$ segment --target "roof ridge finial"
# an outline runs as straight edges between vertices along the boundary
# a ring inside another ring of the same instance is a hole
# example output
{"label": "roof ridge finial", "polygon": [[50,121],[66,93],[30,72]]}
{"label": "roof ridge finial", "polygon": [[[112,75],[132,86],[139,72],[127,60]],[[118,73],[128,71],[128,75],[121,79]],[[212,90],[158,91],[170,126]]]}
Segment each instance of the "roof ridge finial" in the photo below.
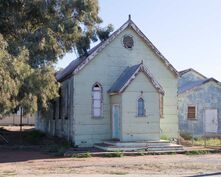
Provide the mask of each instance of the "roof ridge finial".
{"label": "roof ridge finial", "polygon": [[128,20],[131,20],[131,14],[128,15]]}

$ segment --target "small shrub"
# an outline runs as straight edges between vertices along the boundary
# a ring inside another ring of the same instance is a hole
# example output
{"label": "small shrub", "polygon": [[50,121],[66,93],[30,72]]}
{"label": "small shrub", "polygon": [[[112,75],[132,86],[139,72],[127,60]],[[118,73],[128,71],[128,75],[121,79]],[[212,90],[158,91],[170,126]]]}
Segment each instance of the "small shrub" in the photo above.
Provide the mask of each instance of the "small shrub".
{"label": "small shrub", "polygon": [[160,138],[162,140],[169,140],[169,137],[166,135],[161,135]]}
{"label": "small shrub", "polygon": [[210,153],[206,150],[192,150],[194,151],[189,151],[184,154],[188,155],[202,155]]}
{"label": "small shrub", "polygon": [[92,157],[91,153],[89,152],[84,153],[76,154],[72,155],[73,158],[87,158]]}
{"label": "small shrub", "polygon": [[106,155],[103,156],[108,157],[123,157],[123,155],[124,155],[122,151],[116,151],[116,152],[104,154]]}

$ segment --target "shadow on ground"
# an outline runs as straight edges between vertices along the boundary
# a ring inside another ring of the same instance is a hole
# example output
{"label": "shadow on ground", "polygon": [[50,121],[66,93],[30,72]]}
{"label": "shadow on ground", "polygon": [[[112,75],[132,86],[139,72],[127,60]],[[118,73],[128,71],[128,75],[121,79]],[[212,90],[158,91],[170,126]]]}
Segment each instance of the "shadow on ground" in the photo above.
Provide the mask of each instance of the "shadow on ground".
{"label": "shadow on ground", "polygon": [[34,127],[24,127],[23,131],[20,133],[19,129],[20,130],[19,126],[3,126],[5,127],[0,127],[0,163],[15,162],[27,161],[30,160],[54,158],[56,154],[56,156],[60,156],[64,154],[65,149],[70,147],[71,145],[65,140],[61,138],[51,136],[39,131],[35,130]]}
{"label": "shadow on ground", "polygon": [[54,156],[47,154],[40,152],[42,151],[25,150],[11,150],[1,149],[0,147],[0,163],[4,163],[17,162],[27,161],[31,160],[44,159],[50,159],[55,158]]}

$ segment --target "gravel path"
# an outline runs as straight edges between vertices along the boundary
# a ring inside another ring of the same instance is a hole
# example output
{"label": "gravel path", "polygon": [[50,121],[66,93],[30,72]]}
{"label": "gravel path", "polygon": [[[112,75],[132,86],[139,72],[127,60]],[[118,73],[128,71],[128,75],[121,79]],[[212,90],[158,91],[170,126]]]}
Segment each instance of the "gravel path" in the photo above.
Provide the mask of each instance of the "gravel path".
{"label": "gravel path", "polygon": [[196,175],[217,173],[216,176],[221,176],[221,154],[214,154],[191,156],[177,154],[179,155],[161,155],[135,156],[131,157],[127,156],[119,158],[106,158],[102,157],[82,158],[56,158],[34,151],[27,151],[13,150],[15,151],[0,150],[0,177],[12,176],[21,177],[34,177],[38,176],[47,177],[88,177],[86,176],[95,177],[113,177],[118,176],[132,177],[155,176],[192,176]]}

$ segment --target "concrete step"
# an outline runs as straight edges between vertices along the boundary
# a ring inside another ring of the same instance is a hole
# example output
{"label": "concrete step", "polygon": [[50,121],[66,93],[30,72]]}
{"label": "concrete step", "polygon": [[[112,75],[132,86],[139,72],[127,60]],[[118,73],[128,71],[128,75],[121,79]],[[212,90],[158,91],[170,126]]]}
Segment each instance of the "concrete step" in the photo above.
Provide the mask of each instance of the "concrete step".
{"label": "concrete step", "polygon": [[117,141],[104,141],[104,143],[109,145],[116,146],[125,146],[123,147],[130,146],[128,147],[136,146],[134,147],[141,146],[164,146],[170,143],[168,142],[170,141],[163,140],[159,140],[161,141],[139,141],[133,142],[129,141],[125,142]]}
{"label": "concrete step", "polygon": [[157,152],[161,151],[172,152],[184,151],[183,147],[181,145],[171,144],[169,143],[162,145],[159,144],[155,145],[148,146],[148,145],[136,146],[135,145],[129,146],[128,144],[125,146],[116,146],[111,144],[101,143],[99,144],[95,144],[94,147],[100,149],[107,151],[137,151],[141,150],[146,151]]}

